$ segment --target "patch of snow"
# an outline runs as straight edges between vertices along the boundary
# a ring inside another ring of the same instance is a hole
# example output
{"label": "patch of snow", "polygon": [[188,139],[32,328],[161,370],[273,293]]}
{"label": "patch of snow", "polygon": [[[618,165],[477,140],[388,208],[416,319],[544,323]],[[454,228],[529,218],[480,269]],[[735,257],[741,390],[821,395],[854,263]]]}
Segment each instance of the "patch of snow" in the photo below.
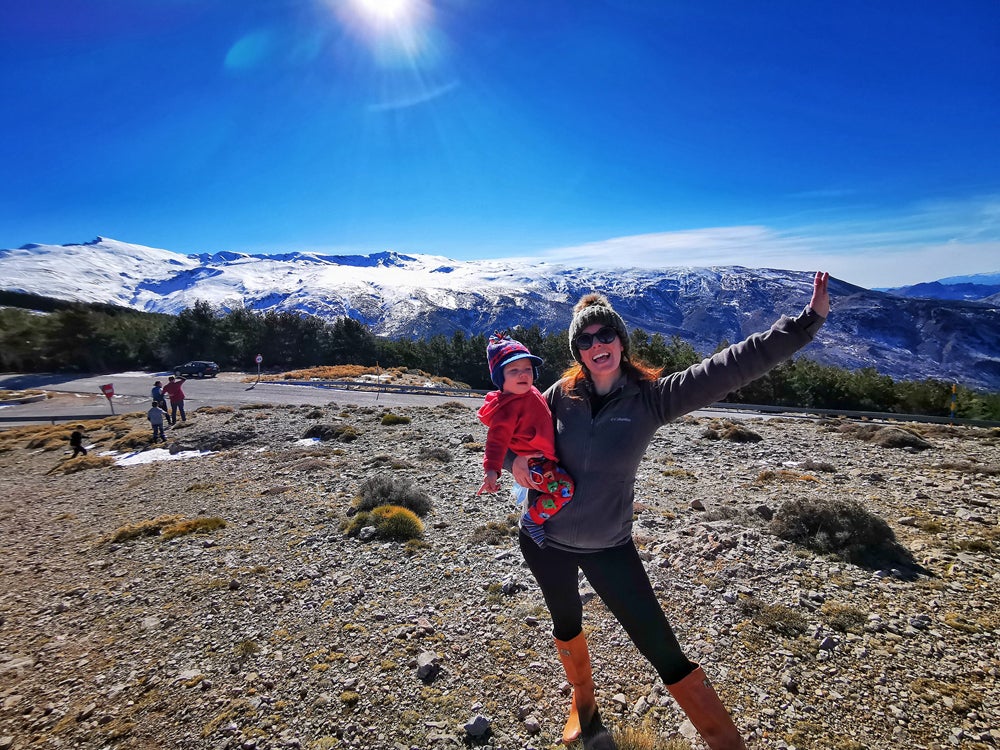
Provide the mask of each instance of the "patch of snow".
{"label": "patch of snow", "polygon": [[[212,455],[213,451],[199,451],[195,450],[181,451],[173,455],[167,449],[157,448],[144,451],[133,452],[116,459],[115,464],[119,466],[129,466],[149,464],[157,461],[178,460],[203,457]],[[100,455],[115,455],[112,453],[103,453]]]}

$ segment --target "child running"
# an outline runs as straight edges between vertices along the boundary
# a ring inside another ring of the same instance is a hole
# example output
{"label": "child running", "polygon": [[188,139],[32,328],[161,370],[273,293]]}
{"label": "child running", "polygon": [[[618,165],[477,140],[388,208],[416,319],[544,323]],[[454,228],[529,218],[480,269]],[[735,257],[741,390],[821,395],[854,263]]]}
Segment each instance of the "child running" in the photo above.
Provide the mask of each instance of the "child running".
{"label": "child running", "polygon": [[508,451],[528,458],[532,479],[546,489],[525,510],[521,519],[521,526],[541,548],[545,546],[544,522],[559,511],[572,497],[574,489],[573,479],[557,464],[554,446],[554,428],[551,413],[545,399],[534,385],[538,365],[543,361],[531,353],[525,345],[513,339],[505,332],[497,332],[490,337],[487,349],[488,364],[492,381],[499,390],[488,393],[477,416],[488,428],[484,459],[484,478],[477,494],[498,492],[501,470]]}

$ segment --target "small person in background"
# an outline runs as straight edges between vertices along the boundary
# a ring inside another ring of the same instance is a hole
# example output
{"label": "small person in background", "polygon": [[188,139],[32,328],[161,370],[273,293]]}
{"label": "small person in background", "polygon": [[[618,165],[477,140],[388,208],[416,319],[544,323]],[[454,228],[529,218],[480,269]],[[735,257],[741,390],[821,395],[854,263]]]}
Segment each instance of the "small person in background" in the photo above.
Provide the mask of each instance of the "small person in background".
{"label": "small person in background", "polygon": [[167,385],[162,388],[162,394],[170,399],[170,412],[169,421],[171,425],[176,424],[178,410],[179,410],[182,421],[186,421],[186,416],[184,406],[185,396],[182,389],[182,384],[187,380],[182,377],[169,376]]}
{"label": "small person in background", "polygon": [[71,458],[75,458],[79,454],[87,455],[87,449],[83,445],[83,425],[78,425],[76,429],[70,434],[69,443],[73,450]]}
{"label": "small person in background", "polygon": [[167,442],[165,436],[164,425],[164,421],[168,414],[161,407],[158,402],[153,401],[151,407],[147,412],[147,418],[152,425],[153,433],[152,443],[156,443],[158,437],[165,443]]}
{"label": "small person in background", "polygon": [[[494,493],[499,490],[498,480],[508,451],[527,458],[532,479],[541,494],[522,511],[521,526],[541,548],[545,546],[544,523],[572,499],[574,488],[573,479],[558,465],[554,447],[554,429],[551,413],[543,396],[534,385],[536,366],[542,363],[525,345],[498,331],[489,340],[487,355],[492,381],[500,390],[488,393],[477,416],[488,428],[484,459],[484,480],[477,494]],[[515,487],[515,496],[520,497]]]}

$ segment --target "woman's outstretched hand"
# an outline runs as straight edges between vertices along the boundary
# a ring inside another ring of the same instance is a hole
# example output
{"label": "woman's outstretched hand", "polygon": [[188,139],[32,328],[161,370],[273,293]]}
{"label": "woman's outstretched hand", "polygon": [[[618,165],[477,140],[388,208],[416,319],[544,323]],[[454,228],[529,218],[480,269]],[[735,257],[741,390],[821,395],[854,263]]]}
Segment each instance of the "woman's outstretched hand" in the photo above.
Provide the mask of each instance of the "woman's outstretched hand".
{"label": "woman's outstretched hand", "polygon": [[816,273],[813,284],[813,294],[809,305],[813,311],[824,318],[828,317],[830,310],[830,301],[828,287],[829,273],[820,271]]}

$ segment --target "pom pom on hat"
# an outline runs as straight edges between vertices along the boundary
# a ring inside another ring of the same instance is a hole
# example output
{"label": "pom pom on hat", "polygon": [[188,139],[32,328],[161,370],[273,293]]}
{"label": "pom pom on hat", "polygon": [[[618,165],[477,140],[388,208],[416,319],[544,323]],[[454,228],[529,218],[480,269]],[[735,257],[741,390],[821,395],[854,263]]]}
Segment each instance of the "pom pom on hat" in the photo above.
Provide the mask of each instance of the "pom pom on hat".
{"label": "pom pom on hat", "polygon": [[508,333],[497,331],[490,337],[487,348],[488,365],[490,370],[491,380],[498,389],[503,389],[504,377],[503,371],[505,366],[514,361],[526,358],[530,360],[535,368],[535,379],[538,375],[537,367],[543,363],[542,359],[532,354],[524,344],[509,337]]}
{"label": "pom pom on hat", "polygon": [[597,293],[589,293],[581,298],[574,307],[574,315],[569,330],[569,343],[572,354],[576,361],[581,362],[580,354],[575,342],[576,337],[588,327],[594,324],[600,324],[613,328],[617,333],[621,343],[623,356],[628,358],[629,350],[629,337],[626,325],[623,319],[614,309],[604,295]]}

